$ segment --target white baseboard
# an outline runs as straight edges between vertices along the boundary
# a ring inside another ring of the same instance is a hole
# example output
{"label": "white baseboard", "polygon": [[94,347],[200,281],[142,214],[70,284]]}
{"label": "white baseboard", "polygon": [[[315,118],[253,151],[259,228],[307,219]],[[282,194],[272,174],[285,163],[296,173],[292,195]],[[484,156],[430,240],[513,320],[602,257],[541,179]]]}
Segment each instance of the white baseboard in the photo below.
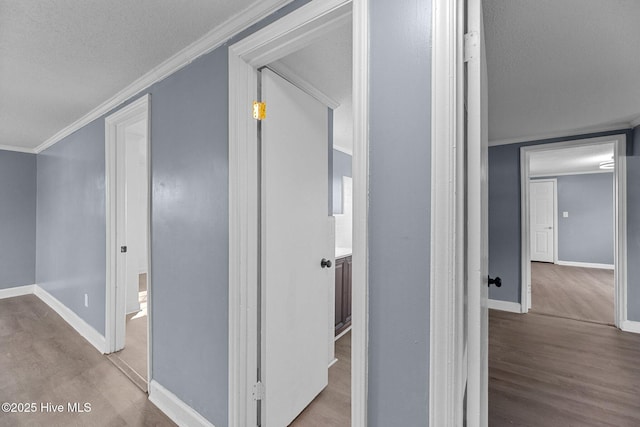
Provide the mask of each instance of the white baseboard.
{"label": "white baseboard", "polygon": [[154,380],[149,383],[149,400],[153,403],[172,420],[181,427],[216,427],[207,420],[200,414],[176,396]]}
{"label": "white baseboard", "polygon": [[10,298],[25,295],[34,294],[34,289],[35,285],[23,285],[25,286],[20,286],[3,289],[0,289],[0,299]]}
{"label": "white baseboard", "polygon": [[614,270],[614,264],[607,264],[591,263],[557,260],[556,264],[563,266],[568,266],[588,268],[606,269],[610,270]]}
{"label": "white baseboard", "polygon": [[520,303],[517,303],[505,301],[489,299],[488,302],[488,308],[491,309],[521,314],[522,312]]}
{"label": "white baseboard", "polygon": [[105,353],[106,345],[105,337],[102,335],[70,309],[38,285],[33,285],[34,289],[33,293],[43,301],[59,315],[84,338],[91,344],[101,353]]}
{"label": "white baseboard", "polygon": [[621,329],[626,332],[639,333],[640,333],[640,322],[636,321],[633,321],[627,320],[622,322]]}

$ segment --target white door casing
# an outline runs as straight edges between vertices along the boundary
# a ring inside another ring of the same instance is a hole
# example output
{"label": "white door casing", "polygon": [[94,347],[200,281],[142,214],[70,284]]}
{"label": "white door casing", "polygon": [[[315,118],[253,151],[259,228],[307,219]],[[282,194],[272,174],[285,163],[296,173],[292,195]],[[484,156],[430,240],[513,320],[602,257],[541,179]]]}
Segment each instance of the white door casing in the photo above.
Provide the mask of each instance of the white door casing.
{"label": "white door casing", "polygon": [[548,262],[553,263],[556,255],[555,240],[555,215],[556,185],[554,180],[535,180],[530,182],[530,219],[531,261]]}
{"label": "white door casing", "polygon": [[[105,187],[106,199],[106,277],[105,340],[106,344],[105,353],[112,353],[125,347],[125,331],[127,264],[126,253],[121,252],[121,246],[127,246],[126,235],[126,152],[124,148],[127,127],[143,121],[146,128],[144,144],[145,158],[149,159],[150,148],[149,115],[150,95],[145,95],[105,118],[105,135],[106,183]],[[146,210],[144,214],[145,240],[147,283],[148,296],[152,291],[152,285],[150,267],[151,258],[150,243],[150,170],[148,160],[144,166],[145,170],[143,174],[145,181],[141,187],[146,199]],[[150,298],[147,305],[147,382],[152,380],[152,359],[151,355],[152,343],[151,324],[152,308]]]}
{"label": "white door casing", "polygon": [[[254,291],[257,280],[258,231],[257,188],[257,134],[254,121],[247,112],[257,92],[257,68],[277,60],[345,23],[351,18],[351,0],[326,0],[322,2],[311,2],[229,47],[229,326],[229,425],[241,427],[256,425],[257,403],[252,392],[255,383],[257,362],[256,329],[257,298]],[[368,226],[368,58],[368,0],[353,0],[353,106],[354,118],[353,195],[354,205],[353,252],[352,381],[352,427],[365,427],[367,422],[368,286],[367,274],[368,266],[367,232]]]}
{"label": "white door casing", "polygon": [[334,241],[330,239],[332,223],[328,215],[328,111],[326,106],[268,69],[263,69],[262,73],[262,101],[267,103],[267,117],[262,123],[262,249],[261,253],[262,313],[262,381],[265,387],[265,394],[262,406],[262,426],[267,427],[287,426],[303,410],[328,383],[327,339],[329,294],[335,275],[333,267],[327,268],[320,266],[323,258],[333,263]]}
{"label": "white door casing", "polygon": [[487,78],[481,0],[467,0],[467,135],[466,139],[467,155],[467,317],[466,339],[468,356],[466,425],[470,427],[486,427],[488,423],[488,238],[488,127]]}
{"label": "white door casing", "polygon": [[[530,218],[529,211],[530,197],[529,193],[530,169],[530,156],[535,152],[583,146],[613,143],[615,164],[614,177],[615,230],[614,247],[614,294],[615,326],[624,330],[628,329],[627,310],[627,276],[626,272],[627,258],[627,244],[626,239],[627,231],[626,160],[626,135],[622,133],[613,135],[526,146],[520,147],[521,183],[521,291],[521,312],[526,313],[531,306],[530,296],[531,278],[531,265]],[[557,249],[557,228],[556,231],[556,245]]]}

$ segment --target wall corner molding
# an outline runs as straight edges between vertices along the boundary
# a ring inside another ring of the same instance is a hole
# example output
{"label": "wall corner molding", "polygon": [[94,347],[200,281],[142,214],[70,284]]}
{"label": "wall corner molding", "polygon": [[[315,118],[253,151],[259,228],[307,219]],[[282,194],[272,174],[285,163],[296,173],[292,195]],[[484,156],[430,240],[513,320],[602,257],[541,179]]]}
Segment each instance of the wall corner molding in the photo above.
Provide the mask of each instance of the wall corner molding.
{"label": "wall corner molding", "polygon": [[110,98],[79,119],[59,131],[31,151],[37,154],[41,152],[95,120],[99,118],[123,103],[137,95],[155,83],[160,81],[186,66],[198,58],[212,51],[239,33],[292,1],[293,0],[256,0],[247,7],[207,33],[202,37],[178,52],[134,81]]}
{"label": "wall corner molding", "polygon": [[11,288],[0,289],[0,299],[4,299],[26,295],[35,294],[35,285],[23,285],[25,286],[9,287]]}
{"label": "wall corner molding", "polygon": [[509,312],[514,313],[522,314],[522,304],[513,302],[492,299],[488,299],[488,308],[491,309]]}
{"label": "wall corner molding", "polygon": [[621,329],[626,332],[636,333],[640,333],[640,321],[634,321],[626,320],[622,322]]}
{"label": "wall corner molding", "polygon": [[179,426],[202,427],[216,427],[207,420],[200,414],[164,387],[154,380],[151,380],[149,387],[149,400],[155,405]]}
{"label": "wall corner molding", "polygon": [[37,285],[33,285],[33,293],[45,303],[59,315],[84,338],[91,344],[101,353],[105,353],[106,342],[104,337],[83,319],[44,289]]}

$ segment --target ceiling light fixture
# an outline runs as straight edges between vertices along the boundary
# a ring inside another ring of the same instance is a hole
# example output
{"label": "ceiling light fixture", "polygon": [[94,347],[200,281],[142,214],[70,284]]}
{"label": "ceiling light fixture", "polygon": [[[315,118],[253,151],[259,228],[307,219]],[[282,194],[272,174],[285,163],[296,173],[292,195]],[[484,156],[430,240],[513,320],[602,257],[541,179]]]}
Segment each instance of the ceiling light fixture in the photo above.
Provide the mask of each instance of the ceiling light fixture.
{"label": "ceiling light fixture", "polygon": [[612,156],[610,160],[603,161],[599,163],[599,168],[607,170],[614,169],[615,165],[615,163]]}

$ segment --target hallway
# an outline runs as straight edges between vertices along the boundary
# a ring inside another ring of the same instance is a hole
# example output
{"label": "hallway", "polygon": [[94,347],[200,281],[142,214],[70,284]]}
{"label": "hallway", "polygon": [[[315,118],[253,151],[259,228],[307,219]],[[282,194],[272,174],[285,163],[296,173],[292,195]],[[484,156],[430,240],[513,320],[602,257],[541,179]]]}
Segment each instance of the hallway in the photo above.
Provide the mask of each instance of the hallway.
{"label": "hallway", "polygon": [[491,310],[489,324],[489,423],[490,427],[513,426],[549,427],[556,426],[640,426],[640,365],[640,335],[620,331],[610,326],[541,315],[531,313],[524,315]]}
{"label": "hallway", "polygon": [[[148,400],[147,396],[105,357],[101,354],[40,299],[32,294],[14,298],[0,299],[0,403],[36,403],[35,413],[0,413],[0,426],[101,426],[171,426],[176,425]],[[83,413],[71,413],[68,409],[68,403],[90,404],[90,410]],[[63,406],[63,410],[52,413],[43,411],[40,406],[49,403]]]}

